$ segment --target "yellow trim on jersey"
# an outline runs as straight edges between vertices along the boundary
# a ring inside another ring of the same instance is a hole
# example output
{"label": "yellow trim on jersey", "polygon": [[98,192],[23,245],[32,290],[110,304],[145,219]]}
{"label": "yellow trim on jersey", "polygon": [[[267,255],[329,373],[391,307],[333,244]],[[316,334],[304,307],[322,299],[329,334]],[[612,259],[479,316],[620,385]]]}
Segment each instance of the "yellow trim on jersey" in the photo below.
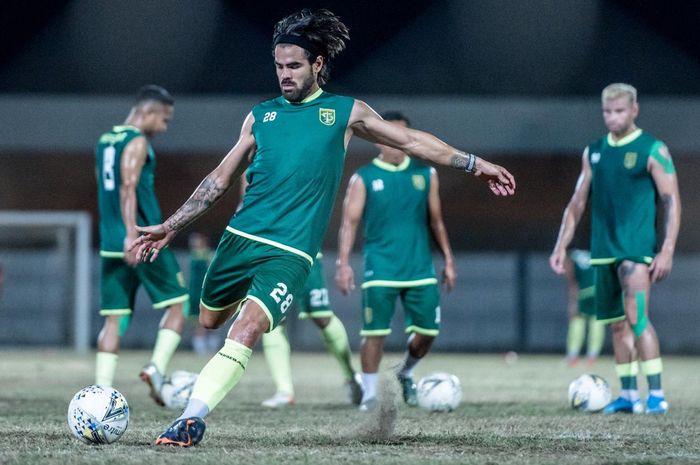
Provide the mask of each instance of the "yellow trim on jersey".
{"label": "yellow trim on jersey", "polygon": [[604,319],[596,319],[596,321],[603,324],[607,324],[614,323],[620,321],[624,321],[626,318],[625,314],[621,316]]}
{"label": "yellow trim on jersey", "polygon": [[618,147],[623,146],[632,142],[638,138],[642,133],[642,129],[638,128],[638,129],[616,141],[612,137],[612,133],[608,133],[607,138],[607,142],[609,146],[614,147]]}
{"label": "yellow trim on jersey", "polygon": [[319,251],[316,256],[316,257],[314,258],[319,259],[323,257],[323,254]]}
{"label": "yellow trim on jersey", "polygon": [[241,299],[232,303],[232,304],[227,305],[220,307],[215,307],[207,305],[204,301],[200,299],[200,305],[211,311],[222,311],[230,308],[234,306],[234,305],[238,307],[237,308],[233,315],[237,314],[240,309],[241,304],[245,301],[245,299]]}
{"label": "yellow trim on jersey", "polygon": [[578,299],[579,301],[584,300],[595,297],[595,286],[588,286],[590,287],[582,288],[579,290]]}
{"label": "yellow trim on jersey", "polygon": [[408,326],[405,330],[405,333],[415,333],[428,336],[436,336],[439,334],[439,330],[435,329],[428,329],[422,328],[414,325],[410,325],[412,326]]}
{"label": "yellow trim on jersey", "polygon": [[410,161],[410,157],[406,156],[402,162],[398,165],[394,165],[390,163],[384,161],[378,158],[373,158],[372,163],[378,167],[387,171],[394,172],[402,171],[408,168]]}
{"label": "yellow trim on jersey", "polygon": [[101,250],[100,251],[100,255],[101,257],[110,258],[122,258],[125,256],[124,252],[105,251]]}
{"label": "yellow trim on jersey", "polygon": [[360,333],[361,336],[385,336],[390,334],[391,333],[391,329],[384,329],[380,330],[361,330]]}
{"label": "yellow trim on jersey", "polygon": [[269,332],[273,330],[273,323],[274,323],[272,314],[271,313],[267,307],[264,302],[257,297],[252,295],[247,295],[247,297],[246,298],[258,304],[266,315],[269,321],[269,327],[267,331],[265,332]]}
{"label": "yellow trim on jersey", "polygon": [[189,295],[185,294],[178,297],[171,298],[161,302],[154,303],[153,306],[154,309],[160,309],[165,308],[177,303],[181,303],[189,300]]}
{"label": "yellow trim on jersey", "polygon": [[321,310],[319,311],[299,312],[298,317],[299,320],[305,320],[311,318],[323,318],[332,317],[335,313],[331,310]]}
{"label": "yellow trim on jersey", "polygon": [[128,308],[124,309],[100,309],[99,314],[102,316],[110,316],[114,315],[118,316],[129,315],[132,313],[132,309]]}
{"label": "yellow trim on jersey", "polygon": [[436,278],[427,278],[423,279],[409,281],[401,281],[379,280],[374,280],[365,282],[361,285],[361,289],[365,289],[371,287],[391,287],[395,288],[414,287],[435,284],[438,282]]}
{"label": "yellow trim on jersey", "polygon": [[116,132],[120,132],[128,130],[134,130],[140,133],[142,133],[140,129],[134,126],[130,125],[115,125],[117,126],[113,126],[113,131]]}
{"label": "yellow trim on jersey", "polygon": [[[626,258],[617,258],[614,257],[610,258],[598,258],[590,260],[591,265],[605,265],[612,264],[617,262],[626,260]],[[653,263],[653,257],[645,256],[641,258],[643,258],[644,263],[649,264]]]}
{"label": "yellow trim on jersey", "polygon": [[280,243],[272,240],[249,234],[235,229],[230,226],[226,226],[226,230],[232,233],[246,238],[255,241],[267,244],[295,254],[307,259],[312,266],[314,260],[311,256],[304,252],[300,250]]}

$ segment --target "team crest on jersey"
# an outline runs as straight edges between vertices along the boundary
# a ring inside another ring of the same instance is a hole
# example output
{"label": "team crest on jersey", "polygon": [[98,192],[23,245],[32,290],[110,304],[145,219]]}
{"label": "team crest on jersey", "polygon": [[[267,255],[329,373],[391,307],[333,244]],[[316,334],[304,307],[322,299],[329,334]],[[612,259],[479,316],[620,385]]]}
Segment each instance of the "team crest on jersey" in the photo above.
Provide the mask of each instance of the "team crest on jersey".
{"label": "team crest on jersey", "polygon": [[601,157],[601,156],[600,152],[593,152],[590,157],[590,160],[592,164],[598,163]]}
{"label": "team crest on jersey", "polygon": [[412,175],[412,183],[415,189],[417,190],[424,191],[426,186],[425,179],[422,175]]}
{"label": "team crest on jersey", "polygon": [[635,152],[626,152],[624,158],[623,163],[625,168],[630,169],[634,168],[636,164],[637,160],[637,153]]}
{"label": "team crest on jersey", "polygon": [[327,126],[331,126],[335,123],[336,119],[335,109],[319,108],[319,118],[320,122]]}
{"label": "team crest on jersey", "polygon": [[376,179],[372,181],[372,190],[375,192],[382,191],[384,188],[384,184],[382,179]]}

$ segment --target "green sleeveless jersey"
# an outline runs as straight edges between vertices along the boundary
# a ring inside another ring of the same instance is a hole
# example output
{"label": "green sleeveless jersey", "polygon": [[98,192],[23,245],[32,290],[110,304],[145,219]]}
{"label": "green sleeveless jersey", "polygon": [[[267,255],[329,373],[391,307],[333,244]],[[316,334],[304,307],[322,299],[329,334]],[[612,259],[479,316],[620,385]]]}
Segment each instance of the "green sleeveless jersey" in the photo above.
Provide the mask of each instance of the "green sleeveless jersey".
{"label": "green sleeveless jersey", "polygon": [[298,104],[293,104],[280,97],[257,104],[252,111],[255,120],[252,129],[257,148],[253,161],[246,173],[248,183],[241,208],[232,217],[227,228],[230,232],[275,246],[303,256],[311,263],[319,250],[327,228],[344,167],[345,153],[345,133],[354,102],[353,98],[334,95],[321,90]]}
{"label": "green sleeveless jersey", "polygon": [[604,264],[627,258],[642,259],[650,263],[656,251],[656,188],[652,176],[647,170],[647,163],[650,156],[657,158],[661,157],[659,150],[664,147],[664,143],[639,129],[615,143],[609,135],[588,146],[588,157],[592,171],[592,176],[590,197],[592,218],[591,255],[593,264]]}
{"label": "green sleeveless jersey", "polygon": [[364,248],[364,281],[363,288],[374,286],[400,287],[436,283],[428,232],[429,218],[429,208],[428,201],[430,188],[431,168],[407,157],[400,165],[396,166],[377,159],[371,163],[360,168],[357,173],[365,184],[366,200],[363,215],[365,243]]}
{"label": "green sleeveless jersey", "polygon": [[[119,257],[123,255],[123,242],[126,236],[126,231],[123,223],[120,206],[120,194],[121,178],[120,171],[122,150],[132,139],[143,135],[137,128],[130,126],[114,126],[112,130],[101,136],[96,147],[96,173],[98,192],[98,202],[100,221],[100,241],[101,255]],[[147,158],[142,170],[139,182],[136,189],[137,201],[137,225],[144,226],[161,223],[161,212],[154,190],[155,154],[149,142]]]}

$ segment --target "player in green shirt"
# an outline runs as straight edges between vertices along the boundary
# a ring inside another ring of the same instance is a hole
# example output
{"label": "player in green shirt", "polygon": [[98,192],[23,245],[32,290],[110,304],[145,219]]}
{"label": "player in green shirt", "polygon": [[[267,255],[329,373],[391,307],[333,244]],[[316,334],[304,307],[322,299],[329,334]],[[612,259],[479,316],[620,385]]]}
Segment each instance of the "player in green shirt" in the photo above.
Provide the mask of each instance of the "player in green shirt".
{"label": "player in green shirt", "polygon": [[573,366],[578,363],[586,332],[586,326],[588,326],[587,359],[589,366],[595,364],[603,346],[605,337],[605,325],[596,319],[594,300],[595,294],[595,282],[594,270],[590,262],[590,251],[578,249],[570,249],[565,265],[565,274],[567,282],[568,299],[567,310],[569,320],[566,345],[566,361],[569,366]]}
{"label": "player in green shirt", "polygon": [[[671,272],[675,247],[680,225],[681,208],[676,172],[668,149],[662,142],[637,127],[635,122],[639,109],[636,89],[628,84],[616,83],[605,88],[602,93],[603,118],[609,131],[608,135],[588,146],[583,152],[582,169],[574,193],[564,213],[558,239],[550,259],[550,265],[555,272],[563,274],[567,248],[590,197],[592,213],[591,262],[595,268],[595,303],[597,319],[611,324],[617,373],[622,385],[621,395],[604,409],[605,413],[640,413],[644,411],[637,387],[637,376],[639,367],[646,376],[649,389],[645,413],[667,413],[668,405],[661,387],[662,366],[658,338],[649,318],[649,294],[652,283],[662,280]],[[663,206],[662,242],[657,247],[656,230],[656,195]]]}
{"label": "player in green shirt", "polygon": [[195,353],[201,356],[210,356],[217,350],[220,345],[220,336],[213,331],[208,330],[199,324],[199,302],[201,298],[201,290],[208,267],[212,259],[214,253],[209,244],[209,240],[207,236],[197,232],[189,234],[188,243],[190,252],[189,257],[189,264],[188,285],[190,305],[185,315],[186,319],[196,321],[196,326],[192,335],[192,347]]}
{"label": "player in green shirt", "polygon": [[353,135],[401,149],[411,155],[473,174],[485,181],[494,195],[507,196],[515,193],[515,180],[508,171],[481,158],[458,150],[427,133],[386,122],[363,101],[327,93],[320,86],[328,81],[327,62],[343,50],[349,37],[347,27],[329,10],[303,10],[278,21],[273,36],[273,55],[282,96],[257,104],[245,119],[238,141],[216,169],[206,177],[187,201],[164,223],[140,229],[142,235],[135,245],[140,260],[154,261],[176,234],[202,214],[227,191],[246,170],[249,184],[241,207],[233,216],[220,242],[204,283],[200,308],[200,320],[205,327],[218,328],[237,313],[224,345],[201,371],[185,411],[157,440],[156,444],[191,446],[201,441],[205,427],[203,419],[216,406],[241,378],[256,343],[263,333],[273,330],[281,321],[303,287],[326,231],[342,174],[347,144]]}
{"label": "player in green shirt", "polygon": [[166,131],[173,114],[173,99],[165,89],[151,85],[142,88],[124,125],[116,126],[100,137],[96,149],[96,172],[100,221],[101,291],[101,315],[105,316],[104,326],[98,337],[96,363],[96,385],[112,386],[116,368],[120,341],[130,321],[137,289],[140,285],[144,286],[152,301],[154,309],[167,309],[161,321],[151,361],[140,373],[141,379],[149,385],[151,397],[162,406],[160,390],[168,364],[180,341],[184,325],[183,306],[189,302],[181,271],[171,251],[166,249],[161,263],[139,263],[131,246],[138,236],[136,227],[161,222],[161,211],[154,191],[155,155],[148,139]]}
{"label": "player in green shirt", "polygon": [[[434,169],[410,158],[400,149],[377,143],[380,152],[373,162],[360,168],[350,181],[344,202],[342,222],[339,234],[339,249],[335,282],[345,296],[354,288],[354,275],[349,259],[360,220],[364,221],[365,252],[364,281],[362,285],[363,314],[362,345],[361,349],[363,397],[359,410],[370,411],[377,405],[377,379],[385,338],[391,331],[390,325],[398,297],[404,306],[406,331],[409,335],[405,357],[397,375],[403,387],[404,401],[411,406],[417,405],[416,390],[412,375],[414,367],[428,352],[439,331],[440,318],[439,295],[436,275],[432,261],[429,235],[431,231],[445,260],[443,277],[449,291],[454,286],[456,278],[453,257],[442,218],[437,175]],[[392,112],[383,115],[384,119],[400,127],[408,128],[408,119],[400,113]]]}

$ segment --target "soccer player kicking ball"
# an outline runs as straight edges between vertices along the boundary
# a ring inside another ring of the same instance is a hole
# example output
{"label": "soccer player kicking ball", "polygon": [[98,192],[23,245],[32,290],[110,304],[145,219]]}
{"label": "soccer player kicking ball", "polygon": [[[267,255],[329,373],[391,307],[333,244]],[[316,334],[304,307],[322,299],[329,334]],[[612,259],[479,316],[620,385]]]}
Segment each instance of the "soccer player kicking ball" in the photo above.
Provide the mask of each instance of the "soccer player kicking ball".
{"label": "soccer player kicking ball", "polygon": [[164,223],[140,229],[142,235],[135,245],[140,259],[153,261],[176,234],[211,207],[247,169],[250,183],[241,207],[233,216],[223,235],[203,285],[199,321],[207,328],[217,328],[237,313],[223,346],[201,371],[187,406],[181,416],[156,440],[156,444],[190,446],[202,441],[205,425],[203,419],[237,383],[243,374],[254,346],[263,333],[273,330],[285,317],[296,296],[301,292],[326,231],[342,173],[347,144],[353,135],[401,149],[410,155],[473,174],[484,180],[496,196],[514,195],[516,182],[509,172],[474,155],[461,152],[427,133],[402,127],[385,121],[362,101],[325,92],[320,86],[328,81],[328,61],[342,51],[349,37],[347,28],[334,14],[326,10],[303,10],[278,21],[273,37],[273,55],[282,96],[257,104],[245,119],[238,141],[216,169],[206,176],[189,199]]}
{"label": "soccer player kicking ball", "polygon": [[[360,333],[363,337],[361,350],[363,395],[360,411],[370,411],[376,407],[378,369],[382,357],[385,337],[391,332],[390,325],[398,297],[404,306],[406,331],[409,335],[406,354],[398,372],[405,403],[412,407],[417,405],[416,388],[412,374],[416,365],[428,352],[439,331],[440,321],[439,290],[430,247],[430,232],[435,237],[445,261],[443,277],[449,291],[453,288],[456,278],[452,253],[442,218],[437,175],[434,169],[410,158],[401,150],[379,144],[380,155],[369,164],[360,168],[350,181],[345,199],[339,241],[336,281],[341,292],[346,295],[354,288],[354,276],[349,260],[360,219],[364,220],[365,253],[364,280],[362,287],[363,328]],[[400,113],[390,112],[383,115],[385,120],[402,127],[408,127],[408,119]]]}
{"label": "soccer player kicking ball", "polygon": [[[582,168],[574,193],[565,210],[557,242],[550,258],[550,266],[561,275],[565,269],[566,251],[590,197],[592,210],[591,263],[595,268],[595,304],[597,319],[611,324],[617,373],[622,385],[621,396],[604,408],[604,413],[642,413],[644,409],[637,387],[637,375],[640,368],[647,378],[649,392],[646,404],[646,414],[667,413],[668,407],[661,384],[662,364],[657,336],[649,318],[649,296],[651,284],[665,278],[671,271],[674,252],[680,224],[681,208],[676,172],[669,151],[664,143],[636,127],[635,120],[639,111],[636,89],[628,84],[617,83],[607,86],[602,93],[603,119],[610,133],[587,147],[583,153]],[[656,234],[656,202],[657,192],[664,209],[663,240],[658,249]]]}

